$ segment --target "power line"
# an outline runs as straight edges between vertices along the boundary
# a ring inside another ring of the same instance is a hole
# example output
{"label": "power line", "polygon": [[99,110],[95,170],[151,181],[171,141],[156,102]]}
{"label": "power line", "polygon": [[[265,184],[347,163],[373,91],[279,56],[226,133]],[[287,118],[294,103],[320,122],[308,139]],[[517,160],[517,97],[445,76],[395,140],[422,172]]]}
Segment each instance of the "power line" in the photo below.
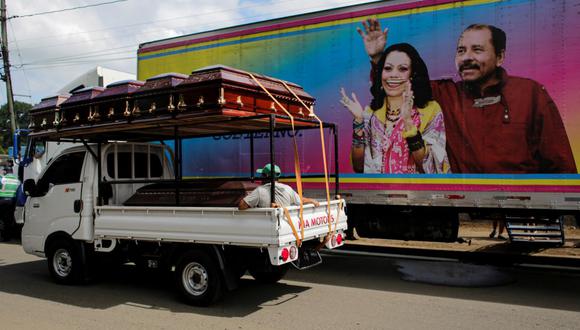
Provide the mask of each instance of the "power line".
{"label": "power line", "polygon": [[[29,81],[25,70],[23,69],[22,71],[27,88],[28,93],[31,93],[31,90]],[[16,38],[14,38],[14,42],[16,47],[17,54],[21,65],[23,62],[19,47]],[[9,21],[11,30],[12,30],[12,34],[14,37],[15,33],[15,32],[11,21]],[[17,94],[12,94],[15,96],[23,96],[25,95]],[[28,97],[30,97],[29,94]]]}
{"label": "power line", "polygon": [[20,15],[14,15],[7,18],[9,20],[15,18],[20,18],[29,17],[48,14],[56,13],[75,10],[80,9],[99,6],[116,3],[120,2],[129,1],[127,0],[116,0],[112,1],[100,3],[88,5],[69,8],[58,10],[42,12],[30,14]]}
{"label": "power line", "polygon": [[[77,61],[62,62],[43,64],[33,64],[27,65],[28,68],[36,70],[42,69],[73,66],[91,64],[98,63],[115,61],[130,60],[136,60],[135,56],[130,56],[128,57],[118,57],[106,59],[91,60]],[[20,70],[22,70],[21,66],[20,68],[14,68]]]}
{"label": "power line", "polygon": [[[50,58],[46,58],[38,60],[25,63],[21,62],[20,66],[13,65],[16,67],[30,66],[31,65],[56,63],[79,59],[104,56],[115,55],[128,53],[135,54],[135,46],[129,46],[123,47],[113,48],[91,52],[85,53],[81,53],[73,55],[57,57]],[[126,48],[132,48],[128,50],[120,51],[118,50],[123,49]]]}
{"label": "power line", "polygon": [[[108,52],[114,49],[122,49],[127,48],[136,49],[139,41],[136,41],[121,47],[103,49],[91,52],[71,55],[34,61],[23,64],[27,66],[43,61],[47,61],[48,63],[55,62],[59,60],[63,61],[67,59],[75,59],[90,54],[94,54],[94,56],[98,56],[98,54],[107,55],[113,55]],[[110,36],[108,37],[94,39],[86,41],[70,42],[58,44],[54,44],[49,46],[43,46],[27,48],[20,48],[23,49],[40,49],[55,48],[63,46],[68,46],[88,43],[89,42],[94,43],[92,42],[114,39],[114,38]],[[229,23],[234,25],[248,20],[249,19],[258,19],[266,16],[263,14],[258,15],[248,16],[229,21]],[[180,20],[186,18],[197,17],[201,15],[194,15],[192,16],[183,16],[146,22],[149,23]],[[236,10],[236,8],[228,8],[204,13],[205,16],[209,15]],[[210,23],[197,28],[201,31],[216,28]],[[127,37],[133,37],[134,33],[128,31],[126,33],[116,37],[123,39]],[[117,26],[114,28],[135,27],[146,23],[135,24],[122,26]],[[77,33],[79,34],[108,30],[113,28],[107,28]],[[190,23],[177,26],[171,27],[177,29],[191,26]],[[248,5],[241,8],[249,9],[247,8],[258,7],[255,5]],[[315,9],[320,7],[307,7],[301,9]],[[283,0],[278,2],[279,3],[292,2]],[[357,1],[350,1],[346,4],[353,3],[357,3]],[[279,14],[283,12],[272,12],[275,14]],[[151,33],[155,33],[155,30],[147,32]],[[27,40],[34,40],[32,39],[24,39]]]}
{"label": "power line", "polygon": [[[197,17],[208,16],[222,13],[233,12],[245,9],[250,9],[264,6],[261,4],[254,4],[250,5],[240,6],[204,12],[200,14],[174,17],[143,22],[125,25],[118,25],[110,27],[79,32],[54,35],[48,35],[32,38],[20,39],[21,43],[34,42],[35,47],[23,47],[22,50],[45,48],[48,46],[38,46],[37,40],[57,39],[76,35],[93,34],[96,32],[134,28],[142,26],[150,26],[162,22],[175,22],[180,20],[189,19],[195,20]],[[285,10],[281,11],[272,11],[268,14],[263,14],[248,16],[229,21],[230,25],[235,25],[239,23],[249,23],[253,21],[258,21],[265,17],[272,16],[267,19],[274,19],[280,17],[275,14],[286,16],[297,12],[315,10],[323,8],[318,5],[313,6],[304,6],[289,12]],[[182,35],[194,33],[209,29],[222,28],[219,26],[212,25],[208,23],[194,31],[182,33]],[[172,25],[165,25],[164,28],[180,29],[191,27],[191,22],[184,23],[186,24]],[[360,0],[351,0],[340,4],[343,6],[360,3]],[[292,3],[296,0],[281,0],[274,3],[277,5],[288,3]],[[66,45],[71,43],[51,44],[47,47],[52,47]],[[128,32],[124,35],[134,35],[134,32]],[[98,39],[99,40],[111,39],[110,37]],[[154,32],[161,29],[154,29],[149,32]]]}
{"label": "power line", "polygon": [[[67,68],[91,63],[117,61],[136,60],[136,56],[124,57],[130,50],[120,51],[129,48],[136,49],[140,39],[147,38],[155,39],[159,32],[166,29],[173,30],[178,34],[184,35],[197,32],[184,33],[183,30],[193,27],[191,22],[174,24],[177,20],[189,19],[195,21],[197,17],[233,11],[243,9],[249,9],[250,14],[243,17],[235,16],[226,22],[229,26],[241,23],[248,23],[254,20],[263,18],[274,19],[280,14],[285,17],[290,14],[313,9],[320,9],[324,7],[309,5],[303,6],[299,9],[287,10],[271,10],[267,13],[261,13],[252,9],[263,5],[252,4],[233,8],[223,8],[193,15],[154,20],[147,22],[104,28],[81,32],[42,37],[42,39],[53,38],[60,38],[68,36],[87,34],[99,31],[116,30],[124,30],[121,39],[128,39],[137,34],[133,30],[145,25],[154,25],[151,23],[168,22],[165,28],[144,29],[141,37],[129,42],[131,45],[120,47],[104,49],[45,59],[31,61],[25,64],[20,57],[20,66],[15,69],[24,71],[25,66],[30,73],[36,70],[63,68],[60,70],[71,70]],[[71,42],[26,48],[16,47],[26,55],[25,49],[52,48],[98,41],[111,40],[115,37],[104,37],[85,41]],[[118,0],[96,4],[40,13],[10,17],[26,17],[110,4],[128,0]],[[207,23],[202,26],[195,26],[195,31],[221,28],[215,19],[213,23]],[[295,0],[278,0],[275,4],[291,3]],[[23,42],[41,39],[37,38],[22,39],[18,41]],[[351,0],[340,4],[344,5],[360,2]],[[98,56],[106,57],[98,60]],[[25,21],[16,21],[20,23]]]}
{"label": "power line", "polygon": [[[130,45],[114,48],[110,48],[89,52],[38,60],[25,63],[21,61],[21,65],[15,67],[19,69],[26,67],[30,69],[45,68],[94,63],[100,60],[93,57],[103,56],[118,55],[131,52],[130,50],[113,52],[113,50],[128,49],[126,48],[137,49],[137,42]],[[135,27],[140,25],[166,21],[173,21],[182,19],[199,17],[201,15],[197,15],[183,16],[166,19],[156,20],[148,22],[102,29],[77,33],[82,34],[90,32],[102,31],[117,28],[127,27],[128,28]],[[69,46],[75,44],[81,44],[91,42],[113,39],[113,37],[104,37],[106,38],[94,39],[87,41],[82,41],[48,46],[48,48],[53,48],[57,46]],[[258,15],[248,16],[229,21],[229,23],[234,25],[238,23],[270,15],[260,14]],[[211,15],[240,9],[240,6],[236,8],[232,8],[216,10],[204,13],[203,15]],[[101,61],[110,61],[115,59],[122,60],[132,59],[130,57],[114,57],[116,58],[101,59]],[[198,29],[205,30],[213,28],[211,24],[207,24],[202,27],[198,27]],[[258,5],[248,5],[241,8],[249,9]],[[277,3],[288,3],[293,1],[286,0],[282,0]],[[314,9],[319,7],[313,6],[301,9]],[[41,48],[47,49],[47,45],[42,47],[34,47],[28,49]],[[190,23],[172,28],[190,26]],[[133,33],[126,33],[125,36],[133,36]],[[283,12],[272,12],[270,14],[279,14]],[[349,3],[355,3],[358,1],[350,1]],[[34,39],[25,39],[29,41]],[[286,10],[284,13],[289,14]],[[85,61],[77,61],[83,59]]]}

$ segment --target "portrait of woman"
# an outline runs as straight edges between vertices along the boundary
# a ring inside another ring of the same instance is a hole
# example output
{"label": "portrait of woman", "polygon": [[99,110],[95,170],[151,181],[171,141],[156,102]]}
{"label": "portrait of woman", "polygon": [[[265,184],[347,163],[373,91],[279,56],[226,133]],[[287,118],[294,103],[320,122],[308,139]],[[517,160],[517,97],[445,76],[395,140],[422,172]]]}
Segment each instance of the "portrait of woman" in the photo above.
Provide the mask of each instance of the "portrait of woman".
{"label": "portrait of woman", "polygon": [[354,93],[349,97],[342,87],[340,91],[342,96],[340,102],[353,115],[353,138],[351,148],[351,158],[353,170],[358,173],[396,173],[401,174],[424,173],[449,173],[449,164],[446,152],[445,130],[442,111],[438,103],[433,100],[427,67],[415,48],[407,43],[393,44],[385,49],[373,75],[371,91],[372,98],[370,106],[363,108]]}

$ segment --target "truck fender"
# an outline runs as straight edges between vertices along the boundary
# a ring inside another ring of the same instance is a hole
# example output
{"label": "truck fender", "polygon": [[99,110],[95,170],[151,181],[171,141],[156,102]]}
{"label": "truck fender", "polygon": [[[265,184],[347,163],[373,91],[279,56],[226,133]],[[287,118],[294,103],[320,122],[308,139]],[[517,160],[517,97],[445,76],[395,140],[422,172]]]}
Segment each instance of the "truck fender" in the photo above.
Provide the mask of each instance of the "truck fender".
{"label": "truck fender", "polygon": [[68,241],[78,248],[79,255],[82,268],[80,281],[84,283],[88,282],[91,278],[90,259],[90,255],[91,251],[84,242],[78,240],[74,240],[70,235],[65,232],[55,232],[48,236],[45,241],[44,248],[44,252],[46,256],[47,250],[50,246],[54,242],[61,240],[64,241]]}
{"label": "truck fender", "polygon": [[46,254],[48,248],[54,241],[61,240],[68,240],[73,241],[72,237],[67,233],[62,231],[52,233],[45,239],[43,251]]}

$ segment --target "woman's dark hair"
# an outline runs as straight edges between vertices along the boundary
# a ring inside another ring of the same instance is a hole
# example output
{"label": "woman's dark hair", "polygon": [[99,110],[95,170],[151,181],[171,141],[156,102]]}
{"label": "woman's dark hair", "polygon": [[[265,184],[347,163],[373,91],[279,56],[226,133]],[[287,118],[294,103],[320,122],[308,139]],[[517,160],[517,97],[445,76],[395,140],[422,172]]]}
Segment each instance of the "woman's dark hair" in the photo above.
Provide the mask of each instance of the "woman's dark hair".
{"label": "woman's dark hair", "polygon": [[387,55],[395,50],[407,54],[411,61],[411,87],[414,97],[414,103],[418,108],[423,108],[433,99],[428,70],[426,65],[415,48],[407,43],[400,43],[394,44],[385,49],[373,73],[373,83],[370,91],[373,97],[370,105],[371,109],[376,111],[384,105],[386,94],[382,86],[382,73]]}

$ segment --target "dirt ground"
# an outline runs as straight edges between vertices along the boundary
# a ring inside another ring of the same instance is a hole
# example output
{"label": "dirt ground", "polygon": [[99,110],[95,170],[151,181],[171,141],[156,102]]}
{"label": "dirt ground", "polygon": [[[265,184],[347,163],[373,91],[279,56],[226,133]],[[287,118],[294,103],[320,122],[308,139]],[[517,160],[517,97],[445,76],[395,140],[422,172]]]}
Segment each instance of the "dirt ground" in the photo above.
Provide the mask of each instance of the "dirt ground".
{"label": "dirt ground", "polygon": [[[381,239],[358,238],[357,240],[347,241],[347,244],[358,245],[369,245],[404,248],[445,250],[471,252],[520,253],[508,241],[489,238],[492,226],[490,221],[473,221],[469,220],[460,222],[459,236],[464,241],[451,243],[412,241]],[[574,226],[568,225],[565,228],[565,244],[562,246],[543,246],[539,243],[537,249],[531,249],[530,255],[562,257],[578,258],[580,261],[580,229]],[[504,232],[503,236],[508,237],[507,232]]]}

